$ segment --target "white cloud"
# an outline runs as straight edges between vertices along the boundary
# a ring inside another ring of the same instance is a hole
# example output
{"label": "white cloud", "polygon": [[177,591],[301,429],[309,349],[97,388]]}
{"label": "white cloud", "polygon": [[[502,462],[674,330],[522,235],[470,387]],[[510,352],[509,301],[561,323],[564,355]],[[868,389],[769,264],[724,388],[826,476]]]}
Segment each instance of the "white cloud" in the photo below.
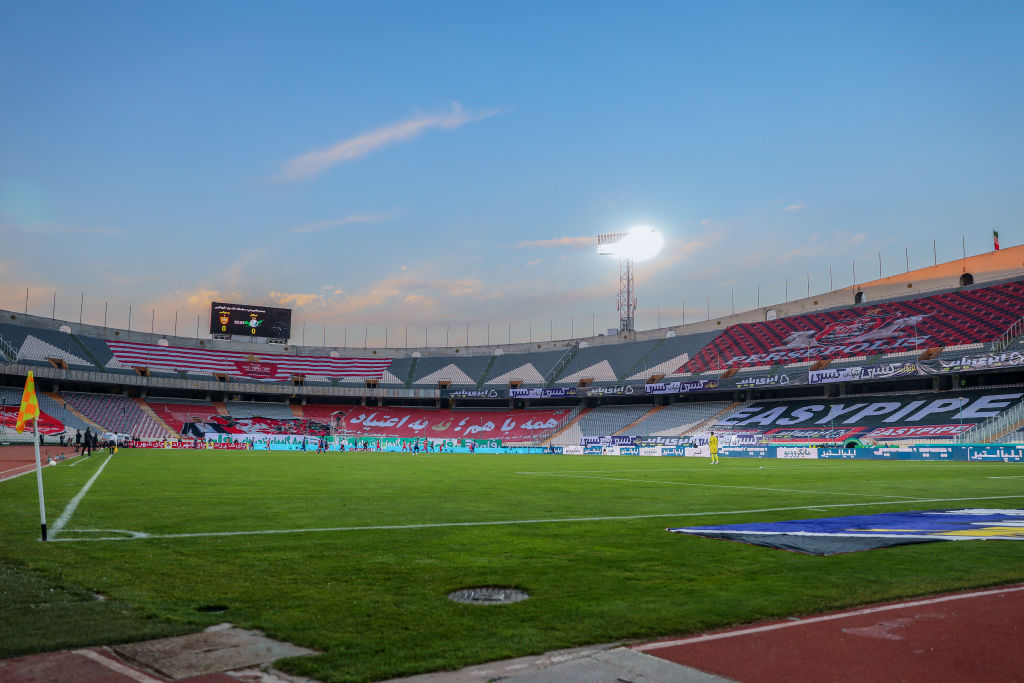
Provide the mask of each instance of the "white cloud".
{"label": "white cloud", "polygon": [[287,232],[303,234],[317,232],[352,224],[356,224],[379,223],[388,221],[398,215],[396,211],[382,214],[356,214],[337,219],[323,221],[319,221],[288,227]]}
{"label": "white cloud", "polygon": [[543,257],[541,257],[532,260],[526,263],[526,267],[531,267],[539,264],[544,261]]}
{"label": "white cloud", "polygon": [[498,113],[498,108],[473,112],[465,111],[458,102],[453,102],[449,112],[420,115],[343,140],[327,147],[310,151],[287,161],[279,179],[286,182],[293,182],[318,176],[334,165],[358,159],[388,145],[414,139],[429,129],[451,130],[469,123],[482,120]]}
{"label": "white cloud", "polygon": [[806,203],[800,203],[798,204],[793,204],[786,206],[785,211],[798,211],[802,210],[806,208]]}

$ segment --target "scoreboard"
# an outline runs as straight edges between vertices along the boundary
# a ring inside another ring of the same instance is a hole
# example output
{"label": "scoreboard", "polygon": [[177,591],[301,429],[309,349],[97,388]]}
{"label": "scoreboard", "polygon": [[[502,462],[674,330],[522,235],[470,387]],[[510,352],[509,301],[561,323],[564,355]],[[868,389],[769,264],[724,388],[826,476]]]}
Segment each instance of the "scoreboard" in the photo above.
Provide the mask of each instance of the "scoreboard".
{"label": "scoreboard", "polygon": [[279,339],[289,339],[291,326],[291,309],[228,303],[212,302],[210,333]]}

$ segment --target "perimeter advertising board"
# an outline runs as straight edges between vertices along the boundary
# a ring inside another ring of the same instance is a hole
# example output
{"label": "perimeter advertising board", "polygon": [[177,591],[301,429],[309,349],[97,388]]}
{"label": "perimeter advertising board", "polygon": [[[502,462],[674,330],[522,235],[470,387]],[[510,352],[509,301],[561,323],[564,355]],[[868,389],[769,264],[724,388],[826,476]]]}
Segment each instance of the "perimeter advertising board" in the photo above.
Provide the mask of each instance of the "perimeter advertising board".
{"label": "perimeter advertising board", "polygon": [[212,302],[210,334],[224,334],[277,339],[290,339],[291,309],[230,303]]}

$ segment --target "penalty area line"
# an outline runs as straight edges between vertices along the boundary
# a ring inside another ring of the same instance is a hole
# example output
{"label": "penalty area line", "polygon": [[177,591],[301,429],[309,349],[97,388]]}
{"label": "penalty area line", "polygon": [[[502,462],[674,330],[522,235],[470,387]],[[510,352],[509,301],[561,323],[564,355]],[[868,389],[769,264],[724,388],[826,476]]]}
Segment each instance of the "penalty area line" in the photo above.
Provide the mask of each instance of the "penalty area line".
{"label": "penalty area line", "polygon": [[[78,537],[64,537],[52,539],[56,542],[124,541],[131,540],[246,536],[366,531],[408,530],[443,528],[501,526],[641,520],[646,519],[695,517],[723,515],[737,515],[835,508],[913,504],[925,502],[959,502],[1024,498],[1024,494],[998,496],[955,498],[911,499],[896,501],[882,501],[779,507],[758,509],[628,515],[541,519],[454,522],[423,523],[400,525],[378,525],[327,527],[299,529],[283,529],[150,534],[146,532],[123,530],[117,531],[131,536]],[[65,531],[65,534],[80,533],[108,532],[112,530],[75,529]]]}

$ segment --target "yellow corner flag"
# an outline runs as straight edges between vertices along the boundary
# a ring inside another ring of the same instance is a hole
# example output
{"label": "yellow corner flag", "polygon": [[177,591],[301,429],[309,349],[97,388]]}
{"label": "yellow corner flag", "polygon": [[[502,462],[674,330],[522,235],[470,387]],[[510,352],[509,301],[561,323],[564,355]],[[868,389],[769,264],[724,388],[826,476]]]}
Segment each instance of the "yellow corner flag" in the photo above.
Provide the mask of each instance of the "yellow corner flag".
{"label": "yellow corner flag", "polygon": [[29,371],[20,406],[19,411],[17,415],[15,428],[18,433],[23,433],[26,424],[32,420],[38,420],[40,413],[39,407],[34,387],[34,379],[33,372]]}

